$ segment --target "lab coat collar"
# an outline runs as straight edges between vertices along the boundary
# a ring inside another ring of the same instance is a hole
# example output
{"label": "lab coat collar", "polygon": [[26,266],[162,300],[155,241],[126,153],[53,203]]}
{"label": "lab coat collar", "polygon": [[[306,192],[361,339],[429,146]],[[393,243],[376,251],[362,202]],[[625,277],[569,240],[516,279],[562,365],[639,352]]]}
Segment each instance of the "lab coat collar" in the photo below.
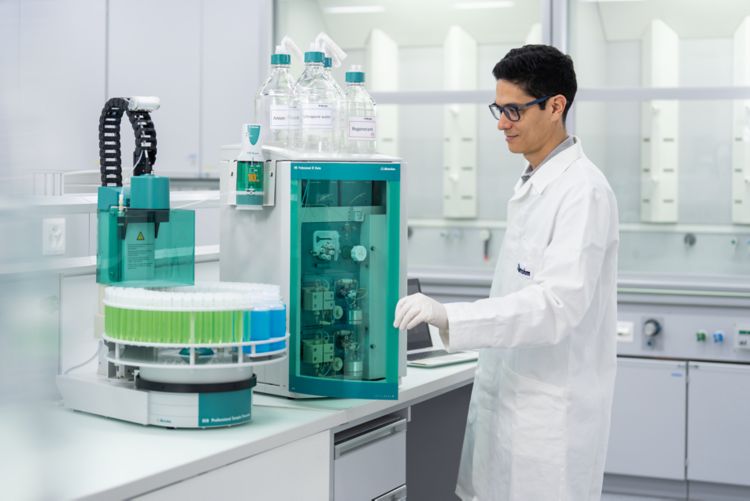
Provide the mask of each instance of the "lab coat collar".
{"label": "lab coat collar", "polygon": [[574,136],[575,143],[554,156],[542,165],[537,172],[524,183],[519,179],[514,188],[514,194],[510,200],[514,200],[523,197],[533,187],[534,192],[540,194],[576,160],[582,156],[582,151],[580,139]]}

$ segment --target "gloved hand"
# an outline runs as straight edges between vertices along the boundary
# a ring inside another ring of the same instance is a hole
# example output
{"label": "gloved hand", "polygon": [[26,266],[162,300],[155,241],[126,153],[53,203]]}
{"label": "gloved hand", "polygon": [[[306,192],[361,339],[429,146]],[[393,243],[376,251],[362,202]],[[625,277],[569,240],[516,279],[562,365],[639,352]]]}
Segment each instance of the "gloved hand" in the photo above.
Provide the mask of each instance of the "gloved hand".
{"label": "gloved hand", "polygon": [[448,330],[448,323],[447,312],[445,308],[442,304],[427,296],[421,293],[417,293],[401,298],[396,306],[394,326],[402,330],[408,330],[423,322],[426,322],[435,326],[442,330]]}

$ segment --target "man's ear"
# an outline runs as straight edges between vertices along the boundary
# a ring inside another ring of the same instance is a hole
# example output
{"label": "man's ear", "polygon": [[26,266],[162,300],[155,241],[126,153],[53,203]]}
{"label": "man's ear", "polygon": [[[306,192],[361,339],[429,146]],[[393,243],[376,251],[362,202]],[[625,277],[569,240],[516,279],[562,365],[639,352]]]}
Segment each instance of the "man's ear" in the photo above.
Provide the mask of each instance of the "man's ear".
{"label": "man's ear", "polygon": [[564,111],[567,104],[567,100],[564,95],[559,94],[550,98],[548,102],[551,108],[554,118],[562,120],[562,116]]}

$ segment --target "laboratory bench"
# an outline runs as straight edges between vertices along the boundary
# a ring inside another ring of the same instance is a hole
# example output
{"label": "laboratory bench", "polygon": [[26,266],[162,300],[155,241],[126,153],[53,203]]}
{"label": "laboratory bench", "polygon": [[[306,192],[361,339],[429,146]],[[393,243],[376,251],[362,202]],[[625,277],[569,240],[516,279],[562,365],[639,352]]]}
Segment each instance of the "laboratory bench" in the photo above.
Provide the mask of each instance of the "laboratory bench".
{"label": "laboratory bench", "polygon": [[[452,490],[455,480],[469,397],[475,366],[474,362],[429,369],[409,368],[399,387],[399,400],[316,399],[296,400],[254,393],[251,423],[235,427],[202,430],[168,429],[139,425],[72,411],[59,405],[36,417],[45,425],[37,446],[43,483],[35,485],[35,492],[18,492],[19,498],[36,497],[72,499],[189,499],[220,498],[329,500],[334,498],[352,501],[351,491],[365,497],[366,484],[382,473],[386,482],[406,484],[407,472],[410,480],[410,498],[418,499],[411,491],[435,489],[435,468],[449,468],[442,488]],[[367,454],[349,454],[357,440]],[[381,499],[401,499],[404,489],[400,489]],[[444,457],[443,461],[433,461],[437,453]],[[24,482],[10,482],[22,488]]]}

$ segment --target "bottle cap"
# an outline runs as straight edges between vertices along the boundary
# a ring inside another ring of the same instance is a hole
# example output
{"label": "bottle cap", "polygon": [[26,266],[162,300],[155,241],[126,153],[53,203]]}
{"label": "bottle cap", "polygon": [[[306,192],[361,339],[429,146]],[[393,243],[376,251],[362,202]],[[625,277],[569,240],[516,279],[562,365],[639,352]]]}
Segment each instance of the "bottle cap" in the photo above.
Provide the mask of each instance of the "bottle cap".
{"label": "bottle cap", "polygon": [[345,75],[345,81],[348,83],[364,83],[365,79],[365,74],[362,69],[361,65],[352,65]]}
{"label": "bottle cap", "polygon": [[324,53],[317,51],[310,51],[306,52],[305,51],[304,60],[305,63],[324,63]]}

